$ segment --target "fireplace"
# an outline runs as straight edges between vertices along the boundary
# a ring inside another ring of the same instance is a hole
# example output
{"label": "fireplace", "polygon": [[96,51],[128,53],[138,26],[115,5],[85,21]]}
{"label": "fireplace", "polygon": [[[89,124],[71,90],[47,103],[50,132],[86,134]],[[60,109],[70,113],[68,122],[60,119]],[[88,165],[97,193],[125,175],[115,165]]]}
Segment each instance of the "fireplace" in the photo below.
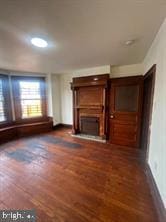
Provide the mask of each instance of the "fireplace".
{"label": "fireplace", "polygon": [[73,135],[85,135],[89,139],[88,135],[92,137],[97,137],[101,139],[101,140],[105,140],[107,135],[107,118],[108,114],[107,103],[107,99],[108,86],[109,74],[102,74],[104,75],[99,75],[84,77],[79,77],[73,78],[73,80],[71,84],[71,87],[73,94]]}
{"label": "fireplace", "polygon": [[80,119],[81,123],[80,124],[81,128],[80,132],[83,134],[91,135],[95,136],[99,136],[99,118],[95,117],[81,117]]}

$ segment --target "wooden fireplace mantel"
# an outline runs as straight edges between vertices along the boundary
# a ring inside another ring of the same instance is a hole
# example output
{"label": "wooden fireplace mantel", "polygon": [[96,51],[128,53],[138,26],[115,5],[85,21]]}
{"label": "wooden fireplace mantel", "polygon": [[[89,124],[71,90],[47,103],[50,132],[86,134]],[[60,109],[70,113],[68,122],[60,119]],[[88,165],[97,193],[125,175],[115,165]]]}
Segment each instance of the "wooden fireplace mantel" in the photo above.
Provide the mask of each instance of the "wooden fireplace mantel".
{"label": "wooden fireplace mantel", "polygon": [[[96,75],[84,77],[80,77],[74,78],[71,84],[71,88],[73,92],[73,134],[77,134],[82,132],[83,130],[83,120],[91,117],[94,118],[98,118],[96,119],[100,120],[95,123],[98,124],[98,130],[95,132],[98,132],[98,136],[99,136],[105,139],[107,135],[107,128],[106,119],[108,108],[107,110],[108,104],[107,98],[108,90],[109,74],[104,74],[102,75]],[[90,126],[89,124],[88,127]],[[85,133],[85,128],[84,131]]]}
{"label": "wooden fireplace mantel", "polygon": [[83,77],[77,77],[73,78],[71,85],[71,89],[73,90],[81,87],[92,86],[103,86],[107,88],[108,86],[109,74],[104,74],[100,75],[87,76]]}

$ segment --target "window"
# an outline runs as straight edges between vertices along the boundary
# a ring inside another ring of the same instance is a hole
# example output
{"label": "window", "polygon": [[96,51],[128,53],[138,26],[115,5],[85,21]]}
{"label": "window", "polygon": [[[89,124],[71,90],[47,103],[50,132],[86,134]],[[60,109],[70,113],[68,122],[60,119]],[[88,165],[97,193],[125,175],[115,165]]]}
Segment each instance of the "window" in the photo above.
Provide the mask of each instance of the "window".
{"label": "window", "polygon": [[40,82],[32,82],[20,81],[19,83],[20,91],[21,109],[22,118],[26,118],[42,116],[42,109],[40,87]]}
{"label": "window", "polygon": [[10,110],[11,112],[10,105],[10,98],[9,87],[9,83],[8,76],[7,76],[0,74],[0,122],[1,126],[4,122],[4,124],[10,121],[11,117],[11,115]]}
{"label": "window", "polygon": [[46,102],[45,83],[45,79],[42,77],[37,77],[39,78],[33,77],[12,77],[13,89],[14,100],[16,121],[19,120],[25,120],[33,118],[41,118],[46,115]]}
{"label": "window", "polygon": [[[14,76],[10,77],[10,76],[0,74],[0,128],[8,126],[14,122],[12,121],[16,121],[16,123],[20,123],[38,121],[42,121],[46,119],[47,119],[47,111],[46,94],[45,85],[46,85],[44,77],[32,77]],[[13,117],[12,119],[12,115],[13,113]]]}

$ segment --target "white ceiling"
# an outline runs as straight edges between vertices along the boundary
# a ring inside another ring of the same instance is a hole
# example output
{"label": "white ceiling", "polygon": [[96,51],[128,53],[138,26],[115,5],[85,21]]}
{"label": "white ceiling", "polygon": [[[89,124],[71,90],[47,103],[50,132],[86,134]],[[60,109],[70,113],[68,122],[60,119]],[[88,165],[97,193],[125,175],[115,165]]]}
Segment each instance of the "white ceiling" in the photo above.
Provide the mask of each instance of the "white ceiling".
{"label": "white ceiling", "polygon": [[[114,65],[122,65],[142,62],[160,26],[166,15],[166,0],[0,0],[0,68],[22,71],[41,72],[51,72],[55,73],[84,68],[109,64]],[[30,44],[30,39],[35,36],[42,37],[48,41],[49,45],[48,49],[40,49],[36,48]],[[137,39],[134,45],[128,47],[123,43],[129,39]]]}

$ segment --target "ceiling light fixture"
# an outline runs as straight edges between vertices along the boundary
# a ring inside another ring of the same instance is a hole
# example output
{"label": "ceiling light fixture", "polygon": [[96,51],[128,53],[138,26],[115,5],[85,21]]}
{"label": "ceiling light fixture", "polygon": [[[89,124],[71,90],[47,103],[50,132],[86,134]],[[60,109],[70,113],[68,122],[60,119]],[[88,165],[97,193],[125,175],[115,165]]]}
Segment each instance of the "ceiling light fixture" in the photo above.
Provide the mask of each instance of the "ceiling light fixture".
{"label": "ceiling light fixture", "polygon": [[129,46],[133,44],[134,44],[135,40],[133,38],[132,40],[128,40],[124,43],[128,46]]}
{"label": "ceiling light fixture", "polygon": [[43,39],[36,37],[34,38],[32,38],[31,41],[32,44],[37,47],[44,48],[48,46],[47,40],[46,42],[44,39]]}

